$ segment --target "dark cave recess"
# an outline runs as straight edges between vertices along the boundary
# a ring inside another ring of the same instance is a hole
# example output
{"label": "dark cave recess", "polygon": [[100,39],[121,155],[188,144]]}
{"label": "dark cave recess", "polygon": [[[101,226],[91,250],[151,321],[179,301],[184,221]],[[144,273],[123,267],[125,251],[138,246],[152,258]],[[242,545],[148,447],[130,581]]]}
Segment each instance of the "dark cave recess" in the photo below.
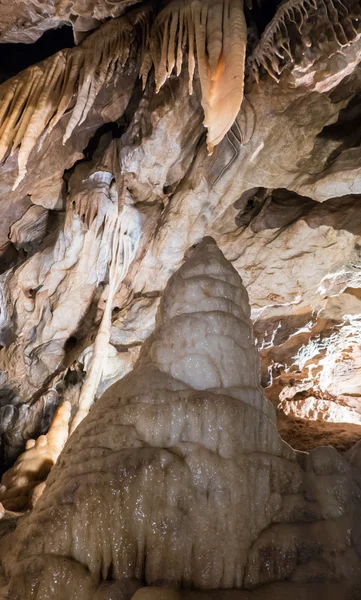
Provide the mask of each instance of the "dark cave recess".
{"label": "dark cave recess", "polygon": [[0,44],[0,84],[30,66],[52,55],[62,49],[74,47],[73,31],[71,26],[64,26],[46,31],[34,44],[16,43],[12,43]]}

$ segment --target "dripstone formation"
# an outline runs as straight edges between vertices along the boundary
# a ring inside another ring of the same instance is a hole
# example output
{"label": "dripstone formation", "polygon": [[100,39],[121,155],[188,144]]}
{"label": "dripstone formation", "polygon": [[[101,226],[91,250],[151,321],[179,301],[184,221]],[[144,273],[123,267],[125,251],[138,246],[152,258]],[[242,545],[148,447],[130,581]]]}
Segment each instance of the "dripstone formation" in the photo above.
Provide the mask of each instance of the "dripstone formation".
{"label": "dripstone formation", "polygon": [[133,371],[107,390],[70,438],[47,480],[46,490],[31,513],[23,518],[11,536],[10,549],[4,560],[8,581],[8,597],[12,600],[119,598],[135,589],[133,583],[200,590],[250,588],[270,582],[289,580],[296,594],[299,584],[333,581],[345,599],[349,589],[359,589],[361,573],[359,560],[361,499],[357,447],[348,460],[331,448],[321,448],[309,454],[298,454],[282,441],[277,431],[274,410],[260,388],[258,356],[253,339],[248,297],[239,275],[210,238],[205,238],[170,280],[159,305],[154,332],[145,343]]}
{"label": "dripstone formation", "polygon": [[361,244],[359,130],[361,37],[359,0],[294,0],[253,3],[240,0],[199,0],[152,2],[129,0],[54,0],[0,2],[0,39],[5,57],[0,72],[0,453],[4,472],[12,466],[29,441],[46,434],[58,406],[66,399],[84,415],[96,397],[133,368],[145,339],[154,329],[157,306],[168,279],[180,265],[188,248],[210,234],[243,278],[249,294],[262,370],[262,383],[275,407],[283,437],[300,450],[331,443],[344,451],[360,438],[360,343],[361,339],[360,252]]}
{"label": "dripstone formation", "polygon": [[361,1],[353,0],[0,0],[0,590],[4,600],[132,600],[216,600],[360,600],[361,378]]}

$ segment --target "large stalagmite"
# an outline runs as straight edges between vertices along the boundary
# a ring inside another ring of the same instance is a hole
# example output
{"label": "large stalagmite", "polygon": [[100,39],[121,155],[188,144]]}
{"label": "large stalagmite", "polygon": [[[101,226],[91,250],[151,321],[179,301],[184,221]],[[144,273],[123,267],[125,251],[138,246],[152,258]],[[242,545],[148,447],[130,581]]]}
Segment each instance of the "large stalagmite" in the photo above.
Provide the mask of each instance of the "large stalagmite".
{"label": "large stalagmite", "polygon": [[[50,598],[80,600],[121,598],[124,582],[134,579],[150,584],[205,589],[251,587],[258,584],[287,579],[304,583],[333,570],[337,580],[351,582],[359,577],[358,557],[359,533],[353,523],[360,513],[359,495],[352,479],[352,465],[329,447],[298,458],[295,452],[281,440],[276,428],[274,410],[260,389],[257,352],[253,340],[247,294],[238,274],[210,238],[205,238],[193,251],[190,258],[169,281],[158,309],[155,332],[146,341],[133,371],[105,393],[71,437],[49,477],[45,491],[33,511],[19,523],[5,560],[10,600],[44,600]],[[350,459],[357,465],[357,449]]]}
{"label": "large stalagmite", "polygon": [[[277,434],[273,409],[260,391],[257,354],[253,343],[247,296],[238,275],[212,241],[204,241],[189,260],[170,281],[160,306],[156,331],[146,343],[134,371],[106,393],[71,438],[49,480],[46,492],[31,516],[19,527],[14,558],[9,567],[12,578],[10,594],[14,598],[31,598],[31,590],[37,580],[41,580],[41,598],[46,598],[52,588],[60,598],[86,599],[93,582],[80,567],[88,569],[94,580],[113,578],[118,580],[135,577],[150,584],[160,582],[204,588],[241,587],[248,551],[254,538],[266,526],[277,505],[269,489],[270,471],[278,472],[285,458],[293,466],[294,456]],[[80,578],[84,587],[83,595],[78,591]]]}

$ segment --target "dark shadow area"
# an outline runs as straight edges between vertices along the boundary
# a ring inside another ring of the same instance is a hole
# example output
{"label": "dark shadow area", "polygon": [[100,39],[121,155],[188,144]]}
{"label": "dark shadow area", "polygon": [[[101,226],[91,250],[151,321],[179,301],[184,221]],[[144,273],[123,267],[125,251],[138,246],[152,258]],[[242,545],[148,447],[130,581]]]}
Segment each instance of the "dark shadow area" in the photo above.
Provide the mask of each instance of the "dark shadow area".
{"label": "dark shadow area", "polygon": [[344,151],[353,148],[359,148],[361,144],[361,93],[357,93],[346,106],[339,113],[337,121],[323,128],[318,137],[321,140],[332,140],[341,143],[329,156],[324,167],[326,167],[333,163],[340,155]]}
{"label": "dark shadow area", "polygon": [[360,195],[352,195],[329,199],[322,203],[314,201],[310,198],[301,196],[294,192],[284,189],[268,190],[264,188],[255,188],[246,192],[242,196],[234,205],[235,209],[240,209],[235,219],[237,227],[250,227],[254,233],[274,229],[276,237],[299,220],[303,220],[310,228],[315,229],[321,226],[327,226],[337,230],[344,230],[356,235],[361,235],[361,203]]}
{"label": "dark shadow area", "polygon": [[0,44],[0,83],[12,77],[21,71],[34,64],[47,58],[62,49],[74,47],[73,31],[71,26],[64,26],[57,29],[52,29],[44,33],[35,43],[31,44],[14,43]]}
{"label": "dark shadow area", "polygon": [[105,123],[98,128],[95,133],[90,139],[87,146],[83,151],[84,157],[83,161],[90,161],[94,157],[102,155],[113,139],[119,139],[124,132],[125,128],[121,118],[119,122],[109,122]]}
{"label": "dark shadow area", "polygon": [[246,13],[249,21],[253,22],[257,26],[258,34],[261,35],[268,24],[272,19],[280,3],[280,0],[245,0]]}
{"label": "dark shadow area", "polygon": [[317,420],[299,419],[285,414],[281,411],[277,411],[277,423],[279,432],[282,438],[295,449],[308,452],[317,447],[322,446],[333,446],[340,452],[344,452],[350,449],[353,445],[361,440],[361,426],[351,423],[336,423]]}

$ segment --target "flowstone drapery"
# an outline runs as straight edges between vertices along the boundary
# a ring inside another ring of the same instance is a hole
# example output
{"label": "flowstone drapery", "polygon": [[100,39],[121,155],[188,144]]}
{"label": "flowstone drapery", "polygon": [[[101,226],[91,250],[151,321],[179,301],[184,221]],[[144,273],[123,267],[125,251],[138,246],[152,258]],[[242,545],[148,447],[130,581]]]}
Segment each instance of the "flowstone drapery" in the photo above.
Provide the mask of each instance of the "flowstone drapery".
{"label": "flowstone drapery", "polygon": [[[115,2],[14,2],[12,14],[0,1],[0,39],[14,41],[62,23],[72,23],[79,46],[61,51],[6,80],[0,87],[2,98],[0,220],[0,317],[1,451],[5,470],[25,448],[26,441],[46,433],[53,414],[65,394],[75,408],[104,309],[107,281],[111,214],[107,224],[98,216],[114,209],[103,204],[110,184],[125,190],[130,204],[142,213],[141,245],[114,299],[108,368],[100,383],[102,390],[132,367],[144,340],[154,327],[154,314],[168,278],[179,266],[187,248],[210,234],[244,277],[250,296],[259,347],[262,351],[262,384],[276,383],[268,395],[281,407],[278,386],[286,386],[300,368],[293,361],[307,344],[319,347],[318,335],[332,339],[339,327],[361,312],[357,271],[361,229],[357,216],[360,187],[358,146],[359,67],[361,56],[359,3],[355,0],[340,2],[298,0],[259,9],[237,0],[172,1],[161,5],[130,0]],[[337,388],[353,415],[355,399],[347,394],[348,384]],[[207,139],[224,136],[208,157]],[[275,217],[278,195],[289,192]],[[244,17],[247,24],[247,58],[244,64],[245,36]],[[318,384],[317,393],[334,395],[334,389],[321,390]],[[311,447],[312,435],[299,447]],[[351,432],[351,441],[357,440],[357,430]],[[24,177],[19,182],[19,160]],[[331,278],[344,283],[334,287]],[[282,253],[282,269],[277,259]]]}

